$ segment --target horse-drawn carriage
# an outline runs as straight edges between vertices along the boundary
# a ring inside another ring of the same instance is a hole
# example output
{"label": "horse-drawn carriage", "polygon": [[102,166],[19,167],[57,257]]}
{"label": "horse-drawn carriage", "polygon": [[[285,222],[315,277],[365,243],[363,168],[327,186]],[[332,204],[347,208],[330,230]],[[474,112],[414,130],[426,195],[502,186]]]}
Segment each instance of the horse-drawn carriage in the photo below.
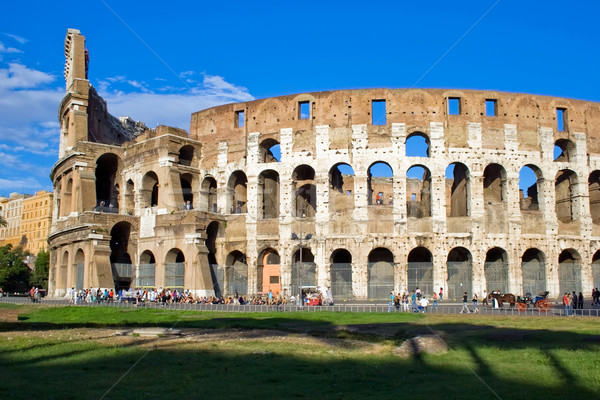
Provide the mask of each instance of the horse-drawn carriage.
{"label": "horse-drawn carriage", "polygon": [[547,299],[549,291],[539,292],[535,297],[532,297],[531,293],[526,293],[525,296],[521,296],[517,297],[516,304],[516,308],[520,311],[524,311],[528,309],[530,304],[538,310],[538,311],[542,312],[550,311],[553,306],[551,301]]}

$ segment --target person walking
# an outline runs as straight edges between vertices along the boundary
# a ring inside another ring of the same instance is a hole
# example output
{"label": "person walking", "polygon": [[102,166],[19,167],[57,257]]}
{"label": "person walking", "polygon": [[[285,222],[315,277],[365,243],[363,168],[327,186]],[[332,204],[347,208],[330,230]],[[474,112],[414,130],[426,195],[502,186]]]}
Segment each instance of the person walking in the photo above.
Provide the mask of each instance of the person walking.
{"label": "person walking", "polygon": [[482,305],[488,305],[487,298],[488,295],[486,289],[483,290],[482,301]]}
{"label": "person walking", "polygon": [[443,300],[443,289],[444,288],[440,287],[439,292],[439,301],[442,302]]}
{"label": "person walking", "polygon": [[437,311],[438,305],[437,298],[438,300],[438,298],[436,293],[434,291],[432,299],[432,309],[436,309]]}
{"label": "person walking", "polygon": [[464,292],[463,299],[463,304],[461,309],[459,313],[464,313],[469,314],[470,312],[468,306],[468,299],[467,292]]}
{"label": "person walking", "polygon": [[478,307],[478,297],[476,293],[474,291],[472,299],[473,307],[472,311],[473,313],[477,313],[479,312]]}
{"label": "person walking", "polygon": [[579,292],[578,297],[578,309],[583,309],[584,300],[582,292]]}

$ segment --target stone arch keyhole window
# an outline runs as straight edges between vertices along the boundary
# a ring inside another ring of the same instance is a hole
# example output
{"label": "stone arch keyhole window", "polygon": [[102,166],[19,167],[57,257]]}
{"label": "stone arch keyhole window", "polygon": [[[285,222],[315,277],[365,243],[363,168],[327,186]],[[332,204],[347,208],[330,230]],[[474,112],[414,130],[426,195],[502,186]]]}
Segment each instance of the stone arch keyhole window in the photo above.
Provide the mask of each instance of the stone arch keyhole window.
{"label": "stone arch keyhole window", "polygon": [[600,224],[600,171],[597,170],[592,172],[589,176],[588,182],[589,202],[590,212],[593,224]]}
{"label": "stone arch keyhole window", "polygon": [[573,222],[576,218],[577,186],[577,176],[572,170],[562,170],[557,173],[555,181],[555,196],[556,200],[555,207],[557,217],[559,221],[566,223]]}
{"label": "stone arch keyhole window", "polygon": [[406,175],[406,196],[407,218],[426,218],[431,216],[431,189],[432,185],[431,178],[431,173],[427,167],[420,165],[416,165],[408,168]]}
{"label": "stone arch keyhole window", "polygon": [[279,142],[276,140],[271,138],[263,140],[259,147],[259,162],[265,163],[280,162],[281,160],[281,150]]}
{"label": "stone arch keyhole window", "polygon": [[258,205],[259,217],[266,219],[278,218],[279,214],[279,203],[280,195],[279,190],[280,186],[279,175],[275,170],[266,170],[261,172],[258,178]]}
{"label": "stone arch keyhole window", "polygon": [[215,213],[218,212],[217,199],[217,183],[214,177],[208,176],[203,181],[201,186],[200,197],[200,206],[201,210]]}
{"label": "stone arch keyhole window", "polygon": [[488,292],[499,291],[502,293],[509,293],[508,283],[509,279],[508,274],[508,254],[504,249],[496,247],[491,249],[487,252],[484,267],[486,282],[486,287]]}
{"label": "stone arch keyhole window", "polygon": [[292,187],[294,195],[293,203],[293,208],[295,212],[295,216],[300,218],[305,217],[313,218],[316,214],[316,189],[315,172],[313,168],[307,165],[299,165],[294,171],[292,175]]}
{"label": "stone arch keyhole window", "polygon": [[390,165],[385,162],[378,161],[372,164],[368,170],[367,187],[368,205],[387,205],[391,206],[390,201],[393,197],[393,171]]}
{"label": "stone arch keyhole window", "polygon": [[392,252],[386,248],[375,248],[368,255],[367,273],[368,285],[367,290],[369,299],[386,300],[390,298],[390,293],[394,291],[394,257]]}
{"label": "stone arch keyhole window", "polygon": [[151,288],[155,287],[155,271],[156,263],[154,254],[150,250],[146,250],[141,253],[140,257],[139,266],[135,279],[135,286],[140,288],[147,287]]}
{"label": "stone arch keyhole window", "polygon": [[135,275],[130,253],[136,252],[134,248],[129,249],[131,230],[131,224],[123,221],[114,225],[110,232],[111,236],[110,245],[111,253],[110,258],[114,283],[117,290],[129,288]]}
{"label": "stone arch keyhole window", "polygon": [[142,205],[146,207],[153,207],[158,205],[159,197],[159,182],[158,177],[154,171],[147,172],[142,180],[142,185],[141,196],[143,201]]}
{"label": "stone arch keyhole window", "polygon": [[535,248],[530,248],[525,251],[521,259],[522,281],[522,290],[523,294],[535,295],[546,290],[546,275],[545,256],[541,251]]}
{"label": "stone arch keyhole window", "polygon": [[570,293],[574,291],[578,293],[582,291],[581,272],[581,258],[578,252],[573,249],[567,249],[562,251],[559,257],[559,293],[561,296],[565,293]]}
{"label": "stone arch keyhole window", "polygon": [[106,207],[113,203],[114,210],[118,208],[118,173],[120,162],[119,157],[114,154],[108,153],[99,157],[96,163],[95,177],[96,181],[96,206],[97,206],[104,202]]}
{"label": "stone arch keyhole window", "polygon": [[555,142],[554,151],[554,162],[569,162],[574,160],[576,152],[576,147],[574,142],[568,139],[559,139]]}
{"label": "stone arch keyhole window", "polygon": [[469,300],[472,295],[472,255],[466,248],[460,247],[456,247],[450,251],[447,261],[447,293],[448,299],[461,300],[465,291],[466,292]]}
{"label": "stone arch keyhole window", "polygon": [[248,282],[248,268],[245,254],[237,250],[229,253],[226,259],[227,283],[227,291],[226,295],[232,295],[236,292],[240,295],[244,295],[248,294],[248,290],[247,286]]}
{"label": "stone arch keyhole window", "polygon": [[349,300],[354,298],[352,286],[352,256],[348,250],[344,249],[337,249],[332,254],[330,259],[331,291],[333,298],[337,300]]}
{"label": "stone arch keyhole window", "polygon": [[228,202],[227,206],[230,213],[233,214],[247,213],[247,179],[246,174],[242,171],[234,171],[229,178],[227,189],[228,193]]}
{"label": "stone arch keyhole window", "polygon": [[223,234],[221,225],[217,221],[213,221],[206,227],[206,241],[205,241],[208,252],[207,256],[210,269],[212,283],[215,295],[219,297],[223,295],[224,283],[224,270],[217,263],[217,239],[222,238]]}
{"label": "stone arch keyhole window", "polygon": [[187,202],[190,201],[190,207],[193,207],[194,203],[193,189],[192,188],[193,182],[193,178],[192,174],[186,174],[180,174],[180,182],[183,200],[183,205],[186,210],[187,208]]}
{"label": "stone arch keyhole window", "polygon": [[405,143],[405,155],[408,157],[430,157],[430,144],[429,137],[425,134],[421,132],[414,132],[407,136]]}
{"label": "stone arch keyhole window", "polygon": [[280,257],[277,251],[271,248],[267,248],[261,252],[258,258],[258,285],[257,289],[258,293],[268,293],[270,290],[273,294],[277,294],[281,292],[281,282],[280,261]]}
{"label": "stone arch keyhole window", "polygon": [[526,165],[519,171],[519,199],[520,209],[523,211],[539,211],[542,191],[540,190],[542,181],[543,181],[540,169],[534,165]]}
{"label": "stone arch keyhole window", "polygon": [[191,166],[193,160],[194,154],[194,150],[193,146],[189,145],[186,145],[181,148],[179,152],[179,159],[178,161],[180,165],[189,166]]}
{"label": "stone arch keyhole window", "polygon": [[424,247],[419,247],[412,249],[408,256],[407,275],[407,280],[408,290],[411,291],[416,290],[418,287],[425,296],[430,296],[434,293],[433,278],[433,257],[430,251]]}
{"label": "stone arch keyhole window", "polygon": [[332,167],[329,172],[329,202],[330,212],[333,213],[347,214],[352,212],[354,208],[354,182],[355,174],[353,169],[349,164],[343,163],[339,163]]}
{"label": "stone arch keyhole window", "polygon": [[185,282],[185,257],[183,252],[177,248],[172,248],[167,254],[165,258],[165,288],[170,288],[183,289]]}
{"label": "stone arch keyhole window", "polygon": [[446,169],[445,175],[446,177],[446,197],[447,217],[464,217],[469,216],[470,210],[470,204],[469,200],[470,196],[470,181],[469,170],[464,164],[456,162],[449,165]]}

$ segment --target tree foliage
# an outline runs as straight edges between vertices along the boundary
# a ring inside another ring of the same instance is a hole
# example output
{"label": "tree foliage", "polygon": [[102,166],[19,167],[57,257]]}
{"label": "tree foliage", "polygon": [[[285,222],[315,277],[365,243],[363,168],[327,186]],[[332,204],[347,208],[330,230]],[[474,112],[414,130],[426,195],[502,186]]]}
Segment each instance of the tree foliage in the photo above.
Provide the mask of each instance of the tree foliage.
{"label": "tree foliage", "polygon": [[22,247],[18,246],[13,249],[11,244],[0,247],[0,287],[6,292],[22,292],[27,291],[29,284],[30,276],[31,272],[24,260],[28,254],[23,251]]}
{"label": "tree foliage", "polygon": [[41,288],[48,289],[49,270],[49,253],[43,250],[39,250],[41,251],[37,254],[37,258],[35,262],[35,268],[32,273],[31,278],[30,284]]}

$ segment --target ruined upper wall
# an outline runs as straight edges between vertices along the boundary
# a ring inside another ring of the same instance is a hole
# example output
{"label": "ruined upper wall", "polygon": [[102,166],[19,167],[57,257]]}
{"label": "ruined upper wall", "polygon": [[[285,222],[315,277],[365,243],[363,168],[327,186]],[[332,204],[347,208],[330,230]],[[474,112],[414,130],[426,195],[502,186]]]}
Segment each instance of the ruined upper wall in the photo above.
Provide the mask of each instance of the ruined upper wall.
{"label": "ruined upper wall", "polygon": [[[540,151],[539,127],[553,128],[555,139],[569,136],[574,132],[581,132],[587,135],[587,148],[589,153],[600,153],[600,104],[578,100],[523,94],[486,91],[430,89],[364,89],[321,92],[283,96],[241,103],[223,105],[194,113],[191,120],[190,137],[201,141],[211,148],[211,142],[228,141],[230,152],[237,142],[243,149],[247,133],[260,132],[262,137],[277,137],[280,129],[291,128],[296,132],[313,131],[316,126],[328,125],[333,133],[331,147],[345,147],[349,144],[352,125],[365,124],[369,135],[369,143],[378,146],[386,146],[389,141],[392,123],[405,123],[408,134],[418,131],[428,134],[430,122],[444,122],[444,139],[447,147],[468,147],[468,123],[480,123],[482,128],[482,147],[493,149],[504,149],[504,124],[516,124],[519,150]],[[373,100],[386,100],[386,118],[373,124],[371,112]],[[459,99],[460,111],[458,115],[450,115],[448,111],[449,98]],[[305,119],[300,119],[300,105],[309,101],[310,117]],[[557,109],[564,109],[564,130],[557,129]],[[493,100],[495,104],[495,116],[486,116],[486,100]],[[237,119],[241,111],[244,116],[244,124],[240,127]]]}

